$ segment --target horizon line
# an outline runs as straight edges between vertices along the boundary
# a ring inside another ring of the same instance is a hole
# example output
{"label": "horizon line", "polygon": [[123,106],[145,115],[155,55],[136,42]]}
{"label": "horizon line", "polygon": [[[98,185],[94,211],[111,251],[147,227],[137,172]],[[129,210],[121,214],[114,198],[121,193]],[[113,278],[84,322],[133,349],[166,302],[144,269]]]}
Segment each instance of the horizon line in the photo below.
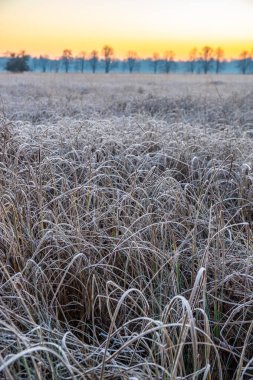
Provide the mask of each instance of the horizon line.
{"label": "horizon line", "polygon": [[[242,53],[247,52],[253,59],[253,47],[249,48],[242,48],[240,52],[239,51],[235,57],[235,55],[226,57],[226,49],[221,46],[217,46],[213,47],[207,44],[201,47],[193,46],[188,52],[187,56],[182,57],[182,54],[178,54],[178,59],[175,49],[167,49],[162,52],[158,50],[154,50],[153,53],[146,55],[139,55],[137,50],[129,49],[124,55],[120,54],[117,56],[112,45],[103,45],[112,47],[113,51],[112,58],[114,60],[121,60],[123,61],[128,59],[130,53],[135,54],[135,60],[146,60],[153,59],[155,54],[157,54],[159,60],[164,60],[166,53],[172,52],[174,57],[173,59],[178,62],[189,61],[191,52],[195,49],[195,60],[201,59],[200,55],[203,48],[208,47],[212,48],[212,54],[215,54],[216,49],[222,49],[223,53],[222,61],[226,62],[230,62],[239,58]],[[97,50],[99,49],[94,49],[88,53],[84,50],[77,52],[70,48],[62,49],[62,55],[55,55],[51,53],[30,53],[28,49],[11,49],[1,53],[1,58],[10,58],[10,54],[19,54],[23,52],[32,58],[46,58],[50,60],[58,60],[62,59],[64,50],[68,50],[71,51],[71,59],[82,59],[81,54],[83,54],[83,59],[86,60],[90,59],[93,51],[97,53],[99,61],[104,59],[104,55],[100,52],[104,49]]]}

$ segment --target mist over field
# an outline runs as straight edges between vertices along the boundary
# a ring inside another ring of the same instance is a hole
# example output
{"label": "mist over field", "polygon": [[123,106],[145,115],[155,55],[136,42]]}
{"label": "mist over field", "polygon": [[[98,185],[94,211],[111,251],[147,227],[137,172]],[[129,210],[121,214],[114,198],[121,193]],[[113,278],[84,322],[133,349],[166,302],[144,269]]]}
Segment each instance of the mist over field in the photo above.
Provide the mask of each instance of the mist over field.
{"label": "mist over field", "polygon": [[253,377],[253,302],[252,298],[253,258],[252,240],[253,196],[253,75],[176,75],[124,74],[94,75],[76,74],[0,73],[0,260],[1,268],[0,291],[0,379],[122,379],[126,380],[159,379],[203,379],[248,380]]}

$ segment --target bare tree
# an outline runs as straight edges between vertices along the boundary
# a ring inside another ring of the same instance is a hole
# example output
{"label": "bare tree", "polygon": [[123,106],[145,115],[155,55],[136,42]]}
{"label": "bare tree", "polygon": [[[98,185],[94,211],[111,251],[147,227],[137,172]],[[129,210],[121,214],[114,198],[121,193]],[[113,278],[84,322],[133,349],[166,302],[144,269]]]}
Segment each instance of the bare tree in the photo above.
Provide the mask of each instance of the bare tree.
{"label": "bare tree", "polygon": [[201,53],[201,58],[200,56],[202,68],[205,74],[207,74],[211,68],[213,60],[213,50],[211,47],[207,46],[205,46],[204,48],[203,46]]}
{"label": "bare tree", "polygon": [[98,58],[98,52],[95,50],[94,49],[91,53],[89,63],[90,61],[91,68],[93,73],[95,73],[97,68]]}
{"label": "bare tree", "polygon": [[215,53],[215,71],[217,75],[221,70],[222,61],[224,57],[224,51],[221,47],[217,47],[219,48],[216,48]]}
{"label": "bare tree", "polygon": [[132,73],[134,69],[134,67],[136,63],[137,57],[137,53],[134,51],[129,51],[128,54],[127,62],[128,62],[129,73]]}
{"label": "bare tree", "polygon": [[57,74],[59,72],[60,66],[60,59],[59,58],[55,58],[53,61],[54,70]]}
{"label": "bare tree", "polygon": [[65,49],[63,52],[62,58],[63,64],[65,68],[65,72],[68,73],[71,59],[72,59],[72,51],[69,49]]}
{"label": "bare tree", "polygon": [[153,62],[153,70],[156,75],[158,69],[158,65],[160,61],[159,54],[155,52],[153,55],[152,64]]}
{"label": "bare tree", "polygon": [[113,48],[108,45],[105,45],[102,50],[103,56],[104,56],[105,66],[105,73],[109,73],[111,66],[113,56],[114,52]]}
{"label": "bare tree", "polygon": [[86,56],[86,52],[83,51],[79,53],[78,58],[80,63],[81,69],[82,74],[84,72],[85,62]]}
{"label": "bare tree", "polygon": [[48,55],[40,55],[39,59],[42,70],[42,71],[44,74],[47,70],[48,65],[49,61],[49,59]]}
{"label": "bare tree", "polygon": [[14,52],[9,52],[8,50],[5,54],[6,57],[10,58],[14,58],[19,55]]}
{"label": "bare tree", "polygon": [[242,74],[246,74],[249,68],[250,68],[251,62],[252,62],[250,53],[247,51],[245,50],[241,52],[239,61],[238,62],[238,67]]}
{"label": "bare tree", "polygon": [[189,53],[189,71],[192,73],[194,73],[196,69],[197,61],[197,48],[193,48]]}
{"label": "bare tree", "polygon": [[171,51],[166,51],[164,57],[165,67],[165,71],[167,74],[170,73],[173,68],[174,65],[175,67],[175,60],[174,62],[175,55],[174,51],[170,50]]}
{"label": "bare tree", "polygon": [[37,57],[33,57],[32,60],[32,71],[35,71],[35,73],[38,66],[39,60]]}

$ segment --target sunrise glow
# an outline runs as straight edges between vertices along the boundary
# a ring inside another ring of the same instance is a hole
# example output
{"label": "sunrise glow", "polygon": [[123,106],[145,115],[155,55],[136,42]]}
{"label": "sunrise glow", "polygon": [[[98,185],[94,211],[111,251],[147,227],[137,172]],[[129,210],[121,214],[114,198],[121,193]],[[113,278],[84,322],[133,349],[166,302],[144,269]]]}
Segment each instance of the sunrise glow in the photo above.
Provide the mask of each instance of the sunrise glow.
{"label": "sunrise glow", "polygon": [[114,48],[116,56],[124,58],[128,50],[136,50],[141,57],[149,57],[155,52],[162,54],[167,50],[174,50],[178,59],[187,58],[190,49],[194,47],[200,48],[207,44],[214,47],[222,46],[226,54],[226,59],[238,56],[243,49],[251,50],[253,46],[253,2],[248,0],[149,0],[23,0],[0,0],[0,53],[3,54],[8,51],[16,51],[24,49],[32,55],[48,54],[52,57],[58,57],[64,48],[72,49],[73,53],[77,54],[81,51],[89,52],[94,49],[101,51],[103,44],[109,44]]}

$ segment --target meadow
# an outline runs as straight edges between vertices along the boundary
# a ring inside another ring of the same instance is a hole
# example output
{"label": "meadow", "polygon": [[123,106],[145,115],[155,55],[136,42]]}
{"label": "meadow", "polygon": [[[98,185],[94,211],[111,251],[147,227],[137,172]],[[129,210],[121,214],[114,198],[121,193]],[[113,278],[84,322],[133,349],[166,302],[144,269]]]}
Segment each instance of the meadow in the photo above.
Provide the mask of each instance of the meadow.
{"label": "meadow", "polygon": [[253,376],[253,75],[229,75],[61,74],[1,74],[0,78],[0,379],[54,379],[141,380],[146,379],[179,380],[251,380]]}

